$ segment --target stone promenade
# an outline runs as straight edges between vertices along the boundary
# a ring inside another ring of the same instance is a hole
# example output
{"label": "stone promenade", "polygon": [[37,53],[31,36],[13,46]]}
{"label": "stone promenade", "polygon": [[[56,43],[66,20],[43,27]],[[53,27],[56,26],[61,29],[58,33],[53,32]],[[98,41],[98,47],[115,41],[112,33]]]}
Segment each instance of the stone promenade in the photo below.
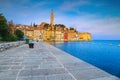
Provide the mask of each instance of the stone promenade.
{"label": "stone promenade", "polygon": [[52,46],[42,42],[33,42],[35,43],[35,47],[33,49],[29,48],[27,44],[14,48],[12,48],[8,50],[1,52],[0,53],[0,80],[120,80],[120,79],[105,72],[87,63],[72,56],[67,53],[64,52]]}

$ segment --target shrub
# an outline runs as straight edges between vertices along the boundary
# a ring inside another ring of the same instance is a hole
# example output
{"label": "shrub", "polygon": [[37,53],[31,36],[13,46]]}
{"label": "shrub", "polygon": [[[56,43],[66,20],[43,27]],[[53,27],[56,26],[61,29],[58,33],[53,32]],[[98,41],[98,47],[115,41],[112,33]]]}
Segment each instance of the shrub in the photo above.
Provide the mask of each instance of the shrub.
{"label": "shrub", "polygon": [[2,40],[5,41],[17,41],[18,40],[16,36],[14,35],[10,35],[3,37]]}
{"label": "shrub", "polygon": [[18,39],[16,35],[12,35],[11,37],[11,41],[17,41]]}
{"label": "shrub", "polygon": [[18,37],[19,41],[22,37],[23,39],[24,33],[22,31],[17,29],[15,32],[15,35]]}

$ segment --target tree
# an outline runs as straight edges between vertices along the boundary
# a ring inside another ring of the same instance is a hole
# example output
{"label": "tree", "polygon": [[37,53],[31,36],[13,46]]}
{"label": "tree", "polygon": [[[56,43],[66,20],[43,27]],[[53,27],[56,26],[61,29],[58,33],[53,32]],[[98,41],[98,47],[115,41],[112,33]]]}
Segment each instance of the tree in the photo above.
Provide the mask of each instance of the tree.
{"label": "tree", "polygon": [[45,29],[48,29],[49,25],[49,24],[46,23],[44,26]]}
{"label": "tree", "polygon": [[2,36],[0,34],[0,42],[2,40]]}
{"label": "tree", "polygon": [[17,41],[18,40],[17,36],[13,34],[14,35],[8,35],[6,38],[5,36],[5,41]]}
{"label": "tree", "polygon": [[8,31],[10,34],[11,35],[15,34],[14,33],[15,26],[12,20],[8,22]]}
{"label": "tree", "polygon": [[0,13],[0,40],[5,41],[14,41],[18,40],[16,35],[14,33],[14,27],[15,27],[12,21],[9,22],[9,26],[7,23],[7,21],[5,17]]}
{"label": "tree", "polygon": [[57,27],[61,27],[61,28],[63,31],[66,26],[63,24],[55,24],[55,29]]}
{"label": "tree", "polygon": [[67,27],[66,26],[62,24],[55,24],[56,27],[59,26],[63,28]]}
{"label": "tree", "polygon": [[37,27],[37,26],[34,22],[33,27]]}
{"label": "tree", "polygon": [[22,31],[17,29],[15,32],[15,34],[18,38],[19,40],[23,38],[24,34]]}
{"label": "tree", "polygon": [[6,18],[0,13],[0,36],[3,41],[6,40],[6,36],[7,38],[9,34],[8,30],[8,26]]}
{"label": "tree", "polygon": [[76,30],[72,27],[70,27],[70,30]]}

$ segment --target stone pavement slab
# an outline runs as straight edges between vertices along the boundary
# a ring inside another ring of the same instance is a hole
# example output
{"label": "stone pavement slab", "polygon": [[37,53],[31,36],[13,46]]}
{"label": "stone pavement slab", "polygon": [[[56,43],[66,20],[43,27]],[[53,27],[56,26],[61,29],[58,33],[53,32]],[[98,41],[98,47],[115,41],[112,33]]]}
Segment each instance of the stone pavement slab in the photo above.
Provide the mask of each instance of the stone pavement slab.
{"label": "stone pavement slab", "polygon": [[34,48],[29,48],[27,44],[14,48],[10,49],[6,51],[0,52],[0,80],[120,80],[120,79],[104,71],[79,59],[72,56],[65,52],[61,51],[61,50],[54,47],[53,46],[43,42],[34,42],[35,45]]}

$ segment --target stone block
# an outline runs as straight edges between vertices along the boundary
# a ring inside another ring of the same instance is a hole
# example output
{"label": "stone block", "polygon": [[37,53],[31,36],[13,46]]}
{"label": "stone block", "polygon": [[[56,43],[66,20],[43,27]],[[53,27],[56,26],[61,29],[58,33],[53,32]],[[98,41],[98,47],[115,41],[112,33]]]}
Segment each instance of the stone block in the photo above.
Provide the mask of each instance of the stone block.
{"label": "stone block", "polygon": [[71,75],[67,74],[56,74],[58,75],[47,76],[47,80],[75,80]]}

